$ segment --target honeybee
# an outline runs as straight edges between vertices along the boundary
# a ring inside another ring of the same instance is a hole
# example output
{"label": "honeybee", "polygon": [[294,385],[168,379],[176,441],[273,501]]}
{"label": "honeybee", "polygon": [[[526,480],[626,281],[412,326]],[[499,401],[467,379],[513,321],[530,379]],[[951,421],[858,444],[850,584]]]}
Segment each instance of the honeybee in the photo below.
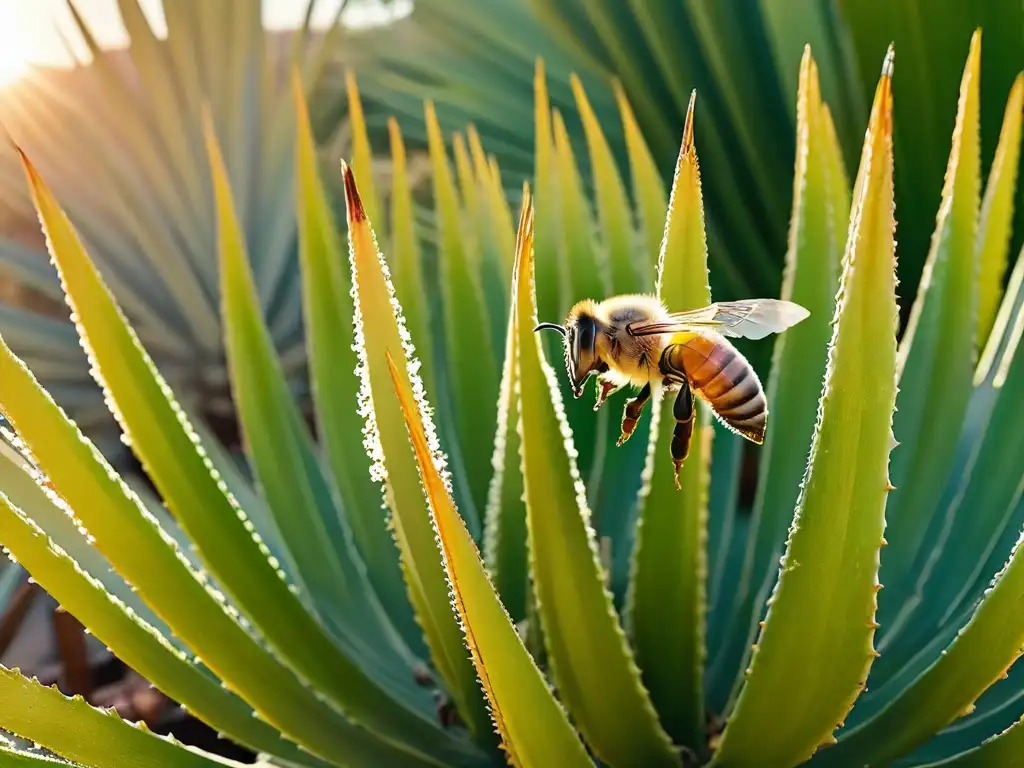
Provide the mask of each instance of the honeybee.
{"label": "honeybee", "polygon": [[678,489],[680,470],[688,454],[694,426],[694,393],[706,403],[719,420],[732,431],[757,444],[762,444],[767,424],[767,404],[761,383],[750,363],[725,337],[759,339],[788,329],[810,316],[808,310],[794,302],[772,299],[759,299],[714,303],[692,311],[670,312],[657,296],[645,294],[619,295],[602,301],[582,300],[573,306],[563,324],[541,322],[534,330],[552,329],[563,336],[567,371],[575,398],[581,397],[587,378],[595,374],[599,383],[595,412],[612,393],[630,385],[641,390],[625,404],[618,446],[630,438],[653,391],[662,388],[666,394],[677,390],[672,410],[676,422],[671,447]]}

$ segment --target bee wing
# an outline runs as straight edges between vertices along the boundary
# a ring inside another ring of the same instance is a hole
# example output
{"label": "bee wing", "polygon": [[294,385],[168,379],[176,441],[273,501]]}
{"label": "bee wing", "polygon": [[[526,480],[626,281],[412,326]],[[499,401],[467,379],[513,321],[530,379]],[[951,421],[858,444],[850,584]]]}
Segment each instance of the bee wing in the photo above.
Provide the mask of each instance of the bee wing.
{"label": "bee wing", "polygon": [[811,314],[805,308],[792,302],[774,299],[751,299],[732,302],[719,302],[694,310],[669,314],[667,319],[634,323],[629,326],[629,332],[635,336],[655,335],[707,328],[725,336],[746,338],[756,340],[773,333],[779,333],[800,322]]}

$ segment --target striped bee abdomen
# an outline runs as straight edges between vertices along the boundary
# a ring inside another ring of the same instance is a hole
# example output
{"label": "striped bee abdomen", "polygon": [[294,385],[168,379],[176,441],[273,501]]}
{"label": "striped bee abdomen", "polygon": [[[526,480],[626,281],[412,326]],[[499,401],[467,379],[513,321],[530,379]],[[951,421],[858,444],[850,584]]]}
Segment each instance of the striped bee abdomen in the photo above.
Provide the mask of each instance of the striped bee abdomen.
{"label": "striped bee abdomen", "polygon": [[729,341],[717,333],[703,331],[675,335],[672,343],[665,348],[660,361],[661,372],[666,376],[678,380],[685,377],[694,391],[701,396],[724,422],[748,439],[759,444],[763,442],[767,419],[767,402],[760,382],[751,365]]}

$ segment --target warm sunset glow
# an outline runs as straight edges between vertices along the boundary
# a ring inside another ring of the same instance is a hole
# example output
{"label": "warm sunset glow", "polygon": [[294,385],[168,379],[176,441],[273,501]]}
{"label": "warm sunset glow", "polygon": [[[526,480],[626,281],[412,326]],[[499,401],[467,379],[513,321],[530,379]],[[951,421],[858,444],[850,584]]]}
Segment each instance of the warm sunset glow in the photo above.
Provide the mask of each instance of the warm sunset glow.
{"label": "warm sunset glow", "polygon": [[0,88],[14,83],[30,71],[33,54],[30,45],[24,36],[20,36],[18,32],[18,23],[19,19],[17,13],[4,13],[7,9],[5,5],[0,4]]}

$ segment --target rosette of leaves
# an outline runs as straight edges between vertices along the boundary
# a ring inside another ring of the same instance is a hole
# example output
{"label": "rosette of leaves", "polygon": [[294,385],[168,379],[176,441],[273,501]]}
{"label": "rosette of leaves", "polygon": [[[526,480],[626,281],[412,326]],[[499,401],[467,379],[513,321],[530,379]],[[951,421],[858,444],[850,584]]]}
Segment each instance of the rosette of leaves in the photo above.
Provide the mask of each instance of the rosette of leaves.
{"label": "rosette of leaves", "polygon": [[[1023,79],[1009,93],[999,149],[983,188],[978,148],[980,36],[975,37],[963,72],[942,202],[908,331],[898,339],[893,180],[894,53],[885,57],[851,186],[809,49],[800,65],[794,194],[783,296],[809,308],[810,317],[774,340],[768,433],[752,510],[737,500],[740,442],[704,407],[679,492],[672,481],[669,406],[657,397],[644,436],[634,434],[643,465],[629,470],[584,431],[602,415],[565,399],[558,363],[533,327],[575,295],[647,289],[681,310],[713,300],[692,102],[669,191],[623,105],[637,195],[662,209],[642,230],[659,243],[643,266],[609,247],[630,208],[601,208],[595,227],[559,117],[548,108],[539,76],[536,124],[546,172],[524,191],[516,228],[495,170],[476,141],[457,141],[453,174],[428,104],[439,234],[436,275],[414,272],[401,137],[393,128],[396,187],[387,239],[374,234],[382,207],[343,162],[349,246],[332,222],[297,79],[297,203],[305,316],[320,440],[315,445],[289,391],[261,309],[224,159],[212,125],[205,126],[218,213],[218,252],[229,367],[255,488],[180,408],[39,171],[23,155],[28,181],[97,379],[164,504],[119,479],[6,344],[0,344],[0,403],[16,455],[0,465],[0,541],[49,592],[140,673],[208,724],[277,765],[802,765],[1010,765],[1022,754],[1024,686],[1011,670],[1024,641],[1020,481],[1024,467],[1016,420],[1024,393],[1022,259],[1004,294],[990,275],[1006,257],[1020,138]],[[225,761],[155,736],[0,668],[0,726],[80,765],[217,766]],[[432,342],[425,286],[434,279],[443,287],[443,341]],[[490,459],[481,522],[475,460]],[[998,305],[990,334],[979,332],[981,298]],[[631,488],[633,513],[598,503],[626,492]],[[502,303],[483,300],[492,279],[506,289]],[[8,751],[12,760],[36,766],[42,758]]]}

